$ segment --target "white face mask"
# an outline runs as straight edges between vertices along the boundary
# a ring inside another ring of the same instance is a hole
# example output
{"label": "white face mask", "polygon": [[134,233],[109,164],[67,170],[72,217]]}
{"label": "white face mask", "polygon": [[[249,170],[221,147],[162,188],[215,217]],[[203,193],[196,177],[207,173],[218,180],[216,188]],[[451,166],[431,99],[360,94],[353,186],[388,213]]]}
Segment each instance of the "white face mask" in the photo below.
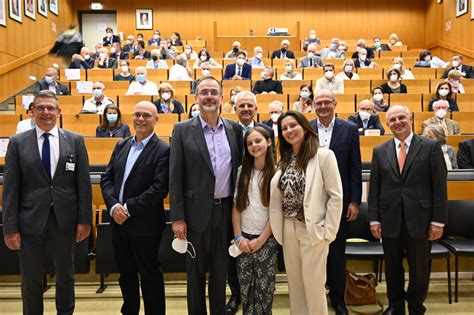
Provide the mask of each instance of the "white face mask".
{"label": "white face mask", "polygon": [[206,70],[202,70],[202,72],[201,72],[203,76],[209,76],[211,72],[209,71],[211,70],[204,69]]}
{"label": "white face mask", "polygon": [[235,258],[239,256],[242,252],[238,246],[237,243],[233,243],[229,246],[228,251],[230,256]]}
{"label": "white face mask", "polygon": [[398,81],[398,75],[394,74],[390,75],[390,80],[391,82],[395,82]]}
{"label": "white face mask", "polygon": [[365,111],[360,111],[359,113],[359,117],[363,120],[368,120],[370,118],[371,114],[369,112]]}
{"label": "white face mask", "polygon": [[383,98],[383,94],[376,94],[373,96],[374,100],[377,100],[375,101],[380,102]]}
{"label": "white face mask", "polygon": [[277,122],[280,116],[281,115],[277,113],[273,113],[272,115],[271,113],[271,120],[275,123]]}
{"label": "white face mask", "polygon": [[447,111],[443,109],[442,109],[438,109],[435,114],[439,119],[444,119],[445,115],[446,117]]}
{"label": "white face mask", "polygon": [[310,37],[310,39],[314,39],[312,40],[316,39],[316,35],[315,34],[311,34]]}
{"label": "white face mask", "polygon": [[107,33],[107,37],[110,38],[113,36],[113,33]]}
{"label": "white face mask", "polygon": [[155,34],[153,36],[154,39],[159,39],[159,35]]}
{"label": "white face mask", "polygon": [[90,55],[88,54],[84,56],[85,61],[86,60],[89,60],[90,59]]}
{"label": "white face mask", "polygon": [[448,95],[449,94],[449,90],[444,88],[441,89],[440,88],[438,92],[440,96],[444,97]]}
{"label": "white face mask", "polygon": [[459,66],[459,62],[457,60],[453,60],[451,63],[453,67],[458,67]]}
{"label": "white face mask", "polygon": [[207,60],[207,56],[205,55],[201,55],[200,58],[201,61],[206,61]]}
{"label": "white face mask", "polygon": [[395,63],[395,65],[394,63],[392,67],[395,69],[400,69],[401,67],[401,65],[397,63]]}
{"label": "white face mask", "polygon": [[191,49],[187,48],[186,47],[185,52],[186,54],[190,54],[191,53]]}
{"label": "white face mask", "polygon": [[309,57],[307,58],[311,58],[315,55],[314,54],[313,52],[308,52],[307,56]]}
{"label": "white face mask", "polygon": [[352,66],[351,65],[347,65],[344,67],[344,71],[347,73],[352,72]]}
{"label": "white face mask", "polygon": [[243,66],[245,63],[245,59],[237,59],[237,61],[236,61],[239,66]]}
{"label": "white face mask", "polygon": [[330,80],[331,79],[334,77],[334,72],[332,71],[328,71],[324,73],[325,77]]}
{"label": "white face mask", "polygon": [[360,55],[359,58],[361,61],[365,61],[367,59],[367,55]]}
{"label": "white face mask", "polygon": [[256,58],[261,59],[262,59],[263,55],[262,53],[257,53],[256,56]]}
{"label": "white face mask", "polygon": [[166,93],[162,93],[161,96],[163,99],[167,101],[168,100],[171,98],[171,93],[165,92]]}
{"label": "white face mask", "polygon": [[[183,240],[184,239],[175,238],[172,242],[172,248],[177,252],[181,254],[185,254],[187,252],[190,254],[191,258],[195,258],[196,257],[196,253],[193,245],[185,239]],[[192,251],[188,251],[188,244],[191,246],[193,253],[190,252]]]}
{"label": "white face mask", "polygon": [[128,72],[128,66],[121,66],[122,73],[123,72]]}
{"label": "white face mask", "polygon": [[427,55],[429,56],[425,56],[424,60],[427,61],[431,61],[431,56]]}

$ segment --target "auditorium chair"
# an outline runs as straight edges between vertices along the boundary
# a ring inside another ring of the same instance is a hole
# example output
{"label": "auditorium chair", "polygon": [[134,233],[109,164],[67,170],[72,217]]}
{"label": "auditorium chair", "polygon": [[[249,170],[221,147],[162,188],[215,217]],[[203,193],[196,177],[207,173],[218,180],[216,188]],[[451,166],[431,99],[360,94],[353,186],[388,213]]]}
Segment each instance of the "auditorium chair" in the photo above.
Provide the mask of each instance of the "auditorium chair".
{"label": "auditorium chair", "polygon": [[223,94],[224,95],[230,95],[230,89],[235,86],[240,86],[243,90],[247,91],[251,91],[251,80],[222,80]]}
{"label": "auditorium chair", "polygon": [[286,94],[258,94],[256,95],[257,103],[257,112],[260,113],[267,113],[268,111],[268,105],[273,101],[277,100],[282,102],[285,108],[287,106],[288,102],[288,95]]}
{"label": "auditorium chair", "polygon": [[456,97],[456,101],[461,112],[474,112],[474,92],[471,93],[473,94],[467,94],[469,93],[463,94],[457,94]]}
{"label": "auditorium chair", "polygon": [[408,50],[408,46],[406,45],[401,45],[399,46],[391,46],[392,51],[406,51]]}
{"label": "auditorium chair", "polygon": [[422,94],[420,93],[412,93],[410,92],[409,94],[397,93],[393,93],[389,95],[389,102],[390,106],[392,106],[398,104],[402,104],[408,106],[409,110],[413,112],[418,112],[422,111]]}
{"label": "auditorium chair", "polygon": [[14,114],[8,114],[4,115],[0,115],[0,137],[5,137],[7,138],[15,134],[17,125],[20,120],[20,115]]}
{"label": "auditorium chair", "polygon": [[411,67],[411,70],[416,80],[417,79],[436,79],[437,75],[437,69],[435,68],[429,68],[415,67]]}
{"label": "auditorium chair", "polygon": [[[129,81],[105,81],[101,83],[103,83],[105,87],[104,94],[109,97],[111,97],[111,95],[125,95],[128,90],[130,84]],[[120,72],[115,72],[118,73]]]}
{"label": "auditorium chair", "polygon": [[459,126],[460,129],[462,134],[473,134],[474,132],[474,112],[452,112],[452,119],[458,122]]}
{"label": "auditorium chair", "polygon": [[171,137],[172,135],[173,129],[175,124],[178,123],[179,119],[179,115],[177,114],[160,114],[158,115],[159,119],[158,122],[155,126],[155,131],[158,136],[163,137]]}
{"label": "auditorium chair", "polygon": [[[170,84],[175,92],[175,95],[188,95],[190,94],[192,81],[182,80],[172,81],[162,80],[161,83],[166,83]],[[157,83],[159,86],[158,82]]]}
{"label": "auditorium chair", "polygon": [[[344,94],[351,93],[351,94],[360,93],[370,93],[371,89],[371,80],[362,79],[360,80],[345,80],[344,83]],[[339,96],[336,96],[336,100],[337,98]]]}
{"label": "auditorium chair", "polygon": [[114,77],[114,69],[102,69],[96,68],[98,69],[88,69],[87,72],[87,81],[94,81],[92,82],[101,81],[113,81]]}
{"label": "auditorium chair", "polygon": [[[358,67],[357,72],[361,80],[384,79],[383,78],[384,73],[382,68],[359,68]],[[354,81],[352,80],[347,80],[343,82],[352,81]],[[357,80],[353,80],[355,81],[357,81]]]}
{"label": "auditorium chair", "polygon": [[95,137],[96,133],[96,128],[100,123],[100,115],[94,114],[83,114],[79,115],[69,114],[61,114],[61,126],[65,129],[79,134],[86,137],[88,136]]}
{"label": "auditorium chair", "polygon": [[436,95],[435,93],[424,93],[422,94],[423,100],[423,111],[429,112],[429,104],[431,100],[432,99],[437,96]]}
{"label": "auditorium chair", "polygon": [[308,85],[312,86],[312,84],[311,80],[282,80],[283,92],[283,93],[288,94],[299,94],[300,92],[300,86],[304,84],[310,84]]}
{"label": "auditorium chair", "polygon": [[324,75],[322,68],[303,68],[303,79],[306,80],[317,80],[323,77]]}
{"label": "auditorium chair", "polygon": [[[413,115],[413,132],[416,134],[421,135],[422,133],[422,125],[424,121],[433,117],[434,117],[434,112],[414,112]],[[449,112],[447,115],[447,118],[449,118]]]}
{"label": "auditorium chair", "polygon": [[351,115],[355,113],[356,112],[355,95],[355,94],[347,92],[343,93],[345,94],[337,95],[336,98],[337,104],[336,108],[336,112],[343,113],[351,113]]}
{"label": "auditorium chair", "polygon": [[428,79],[417,79],[413,80],[402,80],[402,82],[407,88],[407,93],[413,94],[418,93],[430,93],[430,80]]}
{"label": "auditorium chair", "polygon": [[[92,165],[96,164],[99,165],[107,165],[109,161],[116,144],[119,141],[123,139],[119,138],[97,138],[85,138],[84,140],[86,148],[88,153],[89,159],[89,164]],[[131,128],[133,127],[129,126]]]}
{"label": "auditorium chair", "polygon": [[[67,79],[65,73],[67,69],[60,69],[59,72],[59,79],[61,82],[66,81],[70,81],[68,80]],[[80,73],[80,81],[85,81],[86,79],[86,70],[84,69],[79,69]]]}
{"label": "auditorium chair", "polygon": [[419,58],[419,55],[422,49],[412,49],[414,50],[402,51],[401,50],[402,58]]}
{"label": "auditorium chair", "polygon": [[120,95],[118,98],[118,105],[122,115],[122,121],[124,116],[129,115],[131,118],[131,115],[136,104],[141,101],[147,101],[152,102],[152,96],[148,95]]}
{"label": "auditorium chair", "polygon": [[77,114],[81,112],[84,102],[84,98],[88,99],[93,96],[92,95],[88,95],[84,97],[83,95],[67,95],[63,96],[58,96],[58,99],[59,105],[61,109],[61,114]]}
{"label": "auditorium chair", "polygon": [[[379,51],[379,58],[392,58],[392,59],[397,57],[401,57],[401,52],[399,51]],[[377,57],[377,52],[375,52],[375,53]]]}
{"label": "auditorium chair", "polygon": [[155,82],[158,86],[160,81],[165,81],[168,79],[168,75],[169,69],[165,69],[161,68],[162,69],[147,69],[147,80],[154,82]]}

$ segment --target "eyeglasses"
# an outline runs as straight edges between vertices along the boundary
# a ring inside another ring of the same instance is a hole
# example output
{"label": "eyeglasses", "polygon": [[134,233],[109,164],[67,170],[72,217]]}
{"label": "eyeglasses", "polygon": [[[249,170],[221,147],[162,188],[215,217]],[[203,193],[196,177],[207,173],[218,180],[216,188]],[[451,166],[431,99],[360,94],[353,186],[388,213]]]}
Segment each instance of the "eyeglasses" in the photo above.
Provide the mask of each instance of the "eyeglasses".
{"label": "eyeglasses", "polygon": [[323,106],[323,105],[327,106],[332,104],[336,101],[330,100],[326,100],[322,101],[318,101],[313,103],[317,106]]}
{"label": "eyeglasses", "polygon": [[204,97],[209,95],[210,93],[211,95],[212,96],[218,96],[220,95],[220,91],[215,89],[207,90],[208,89],[205,89],[198,91],[197,95],[198,93],[199,95]]}
{"label": "eyeglasses", "polygon": [[152,115],[148,113],[142,113],[136,112],[132,114],[133,118],[136,119],[140,119],[140,117],[143,117],[144,121],[145,120],[152,118]]}
{"label": "eyeglasses", "polygon": [[45,112],[47,110],[49,112],[53,112],[57,110],[58,108],[59,107],[51,106],[38,105],[38,106],[33,107],[40,112]]}

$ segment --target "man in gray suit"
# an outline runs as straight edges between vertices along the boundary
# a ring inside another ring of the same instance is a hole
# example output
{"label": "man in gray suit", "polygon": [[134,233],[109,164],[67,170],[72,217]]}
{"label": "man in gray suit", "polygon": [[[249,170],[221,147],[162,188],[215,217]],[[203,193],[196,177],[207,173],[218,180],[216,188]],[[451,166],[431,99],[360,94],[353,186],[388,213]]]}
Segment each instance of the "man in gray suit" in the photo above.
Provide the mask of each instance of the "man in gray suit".
{"label": "man in gray suit", "polygon": [[83,138],[79,135],[60,129],[56,125],[60,110],[56,94],[48,89],[37,93],[33,102],[34,106],[32,112],[36,122],[36,128],[11,137],[7,150],[4,177],[3,210],[3,228],[5,245],[10,249],[18,251],[22,278],[21,284],[23,304],[23,314],[43,314],[43,295],[42,280],[46,270],[41,263],[47,243],[51,245],[56,277],[56,302],[57,314],[74,314],[74,252],[75,244],[87,238],[90,233],[92,197],[88,157]]}
{"label": "man in gray suit", "polygon": [[299,67],[302,68],[318,68],[323,66],[323,64],[322,59],[318,56],[316,54],[317,49],[317,45],[311,43],[308,47],[307,52],[307,56],[301,58]]}
{"label": "man in gray suit", "polygon": [[209,273],[209,294],[211,314],[226,314],[225,292],[227,271],[229,240],[233,238],[231,223],[232,196],[234,189],[238,167],[242,157],[243,144],[242,127],[235,122],[219,117],[219,111],[222,100],[222,86],[213,76],[201,78],[197,85],[196,100],[200,109],[200,115],[196,117],[177,124],[174,129],[170,155],[170,204],[172,227],[175,236],[193,244],[196,255],[194,259],[186,255],[188,314],[206,314],[205,286],[207,269]]}

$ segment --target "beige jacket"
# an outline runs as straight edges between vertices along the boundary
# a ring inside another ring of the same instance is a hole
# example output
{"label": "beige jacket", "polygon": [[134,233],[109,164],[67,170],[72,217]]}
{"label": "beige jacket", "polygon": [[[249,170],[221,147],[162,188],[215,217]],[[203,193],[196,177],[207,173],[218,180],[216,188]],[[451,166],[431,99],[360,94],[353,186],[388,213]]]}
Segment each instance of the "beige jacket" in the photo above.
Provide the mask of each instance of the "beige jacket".
{"label": "beige jacket", "polygon": [[[304,207],[305,223],[309,236],[313,244],[322,240],[333,241],[336,237],[339,227],[342,211],[342,196],[343,194],[342,185],[335,156],[331,150],[323,148],[319,148],[317,154],[309,162],[306,169],[306,180],[304,198]],[[278,170],[272,179],[269,212],[272,231],[275,238],[281,245],[283,242],[283,228],[282,197],[281,192],[278,187],[281,175],[281,170]]]}

